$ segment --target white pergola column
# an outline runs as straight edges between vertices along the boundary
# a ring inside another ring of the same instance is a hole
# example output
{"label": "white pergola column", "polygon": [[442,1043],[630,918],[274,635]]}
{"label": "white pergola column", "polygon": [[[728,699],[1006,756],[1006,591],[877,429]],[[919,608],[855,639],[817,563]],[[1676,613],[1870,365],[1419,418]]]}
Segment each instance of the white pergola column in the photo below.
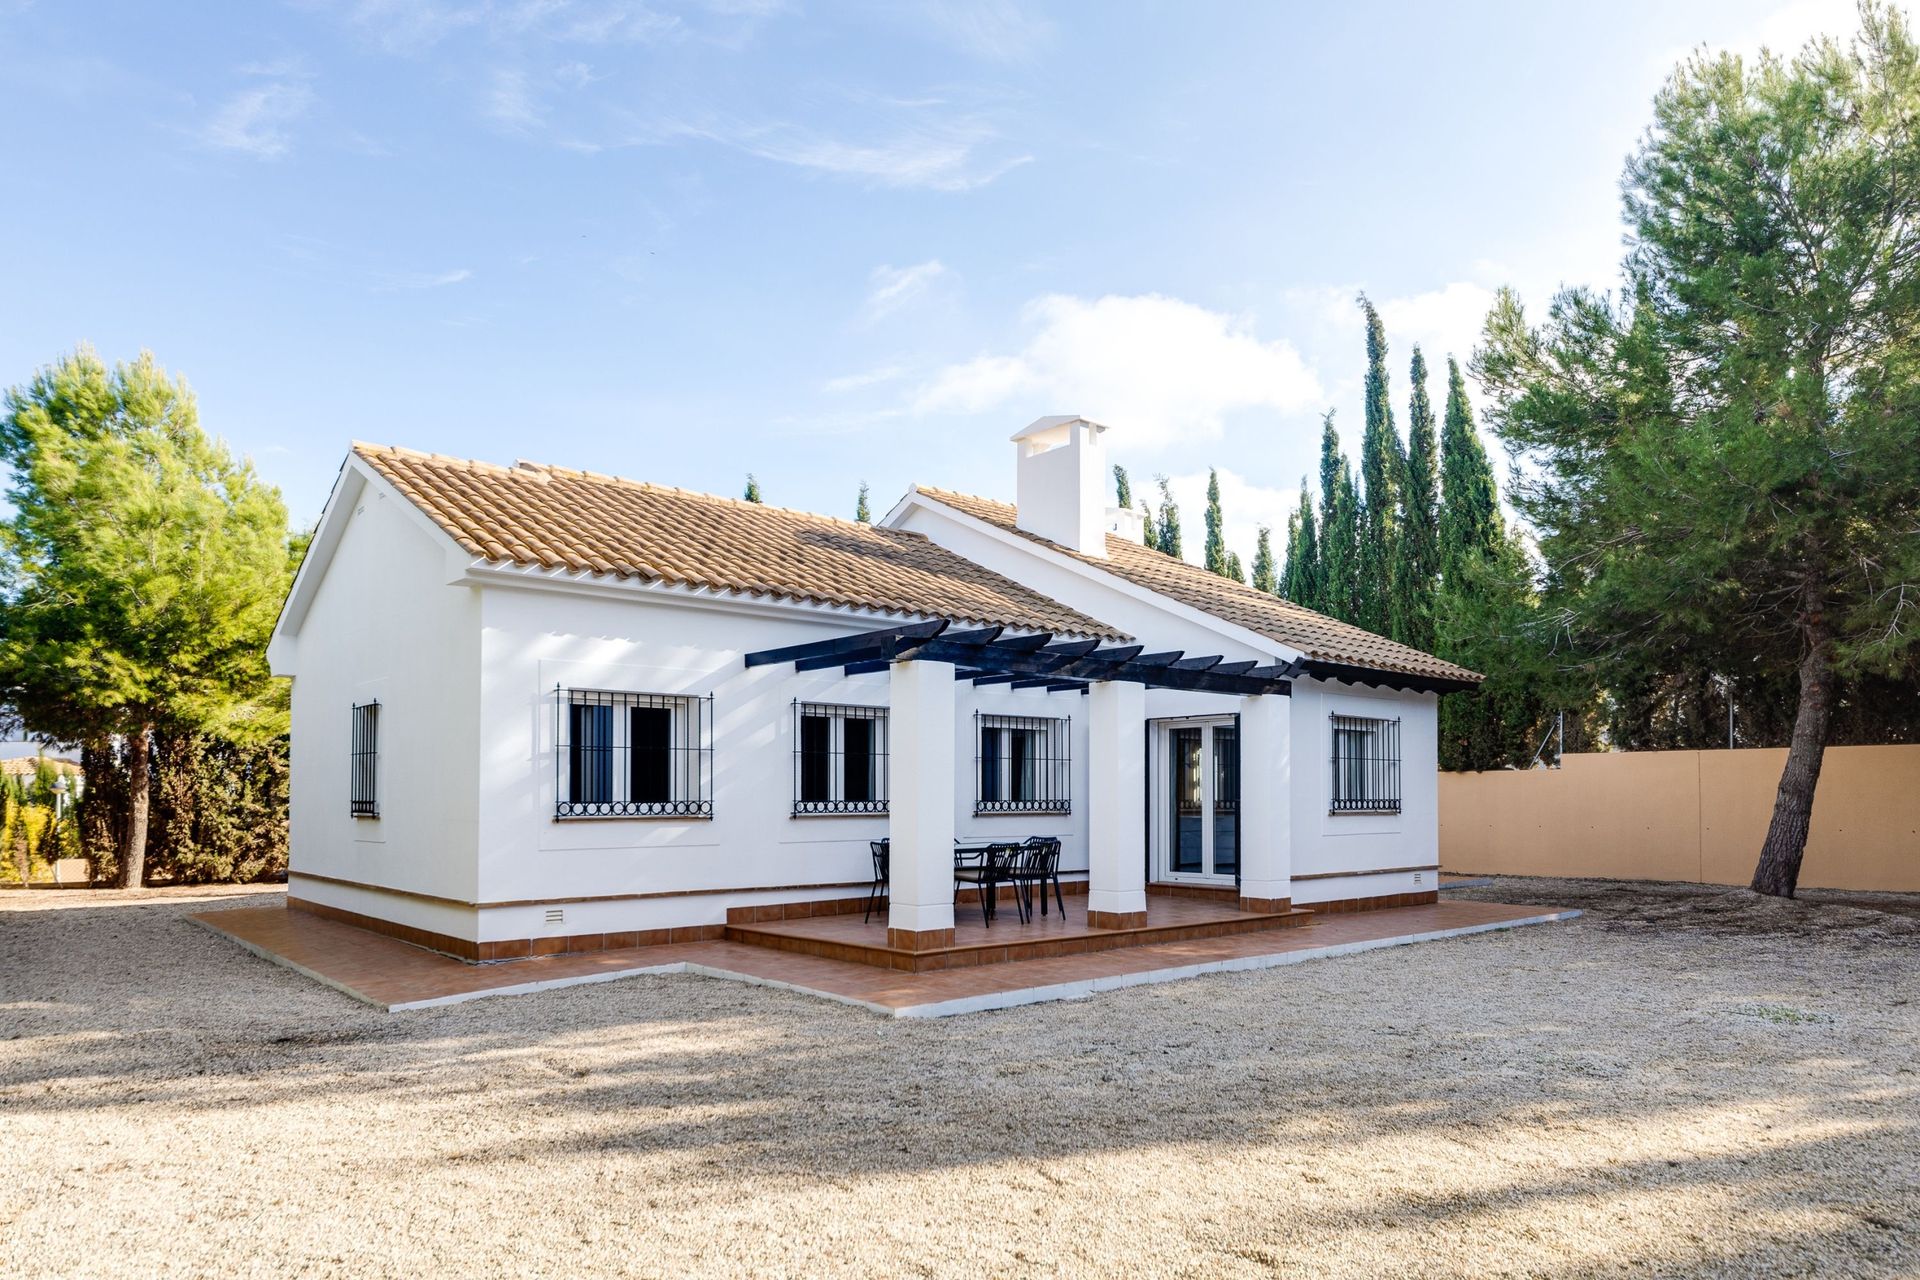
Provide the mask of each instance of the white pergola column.
{"label": "white pergola column", "polygon": [[910,950],[925,950],[953,945],[953,850],[955,795],[955,666],[949,662],[905,661],[890,666],[889,769],[890,896],[888,946]]}
{"label": "white pergola column", "polygon": [[1240,886],[1242,910],[1281,911],[1291,906],[1291,820],[1290,697],[1275,695],[1244,697],[1240,710]]}
{"label": "white pergola column", "polygon": [[1089,786],[1085,802],[1088,816],[1089,870],[1088,924],[1097,928],[1139,928],[1146,924],[1145,819],[1145,690],[1141,684],[1103,680],[1090,685],[1088,715]]}

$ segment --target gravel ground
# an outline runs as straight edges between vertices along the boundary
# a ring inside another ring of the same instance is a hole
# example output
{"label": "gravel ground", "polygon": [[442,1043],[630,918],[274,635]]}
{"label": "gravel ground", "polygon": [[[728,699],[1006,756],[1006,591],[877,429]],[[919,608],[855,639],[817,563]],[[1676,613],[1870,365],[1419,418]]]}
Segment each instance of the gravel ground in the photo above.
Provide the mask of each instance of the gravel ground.
{"label": "gravel ground", "polygon": [[645,978],[406,1014],[378,1014],[187,923],[206,893],[12,893],[0,898],[0,1276],[265,1275],[1326,1275],[1330,1276],[1905,1275],[1920,1273],[1920,920],[1851,902],[1755,903],[1750,895],[1622,884],[1501,881],[1478,895],[1584,906],[1582,920],[932,1022],[894,1021],[799,996],[701,977]]}

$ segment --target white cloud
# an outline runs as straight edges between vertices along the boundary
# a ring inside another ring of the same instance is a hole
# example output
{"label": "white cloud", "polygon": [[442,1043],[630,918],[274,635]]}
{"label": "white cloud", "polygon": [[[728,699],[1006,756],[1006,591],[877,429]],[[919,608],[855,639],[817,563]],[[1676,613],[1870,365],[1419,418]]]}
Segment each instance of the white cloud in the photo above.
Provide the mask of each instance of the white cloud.
{"label": "white cloud", "polygon": [[820,134],[803,127],[783,122],[746,126],[676,126],[671,132],[717,142],[775,162],[846,177],[863,178],[892,187],[923,187],[946,191],[965,191],[989,184],[1012,169],[1031,162],[1031,155],[991,156],[982,154],[997,138],[996,132],[980,121],[960,120],[905,129],[880,140],[857,141]]}
{"label": "white cloud", "polygon": [[292,140],[290,127],[308,112],[313,100],[312,92],[303,84],[283,80],[246,89],[228,99],[206,124],[200,136],[207,145],[264,159],[274,159],[287,154]]}
{"label": "white cloud", "polygon": [[1056,412],[1084,413],[1117,428],[1116,447],[1129,450],[1151,449],[1218,437],[1227,414],[1254,408],[1293,413],[1316,404],[1323,394],[1316,376],[1287,341],[1259,339],[1248,320],[1161,295],[1107,296],[1094,300],[1052,294],[1029,303],[1022,318],[1034,335],[1018,355],[986,355],[941,369],[913,398],[913,408],[920,413],[977,413],[1018,400],[1029,417]]}
{"label": "white cloud", "polygon": [[541,123],[542,114],[534,98],[525,72],[517,70],[497,70],[493,75],[482,103],[483,115],[509,132],[524,133]]}
{"label": "white cloud", "polygon": [[1446,358],[1451,354],[1465,367],[1481,337],[1484,321],[1494,301],[1494,290],[1475,283],[1456,281],[1435,290],[1405,297],[1382,299],[1375,302],[1392,343],[1409,358],[1413,345],[1421,346],[1430,368],[1444,371]]}
{"label": "white cloud", "polygon": [[906,370],[899,366],[888,366],[859,373],[839,376],[828,380],[822,384],[822,390],[831,394],[842,394],[898,380],[905,375]]}
{"label": "white cloud", "polygon": [[874,268],[870,278],[871,287],[865,305],[868,320],[878,320],[908,304],[924,294],[950,272],[939,260],[929,260],[909,267],[899,268],[884,265]]}
{"label": "white cloud", "polygon": [[682,35],[685,27],[680,18],[635,0],[516,0],[487,3],[436,3],[431,0],[357,0],[333,5],[323,0],[308,0],[315,7],[335,10],[386,53],[417,54],[462,31],[475,30],[494,42],[522,48],[529,39],[561,44],[652,43]]}
{"label": "white cloud", "polygon": [[[1273,488],[1252,483],[1235,471],[1219,468],[1221,503],[1225,522],[1223,532],[1227,548],[1239,555],[1247,575],[1251,576],[1259,527],[1270,528],[1276,567],[1284,560],[1288,516],[1299,502],[1299,490]],[[1169,476],[1169,486],[1180,509],[1183,558],[1195,564],[1204,564],[1206,496],[1209,476],[1205,470]],[[1132,476],[1137,506],[1144,494],[1158,507],[1158,487],[1151,477]]]}
{"label": "white cloud", "polygon": [[1003,62],[1018,62],[1028,60],[1053,37],[1054,26],[1044,19],[1025,12],[1007,0],[927,0],[921,11],[929,22],[953,45],[970,54]]}
{"label": "white cloud", "polygon": [[377,277],[374,288],[380,292],[391,292],[442,288],[462,283],[472,278],[474,274],[470,268],[459,268],[442,272],[389,273]]}

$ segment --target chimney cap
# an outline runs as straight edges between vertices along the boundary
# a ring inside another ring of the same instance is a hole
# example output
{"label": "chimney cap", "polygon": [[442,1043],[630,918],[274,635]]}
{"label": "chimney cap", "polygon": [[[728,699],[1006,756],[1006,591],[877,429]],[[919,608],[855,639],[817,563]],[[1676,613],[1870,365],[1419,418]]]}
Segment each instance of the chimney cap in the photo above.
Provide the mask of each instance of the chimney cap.
{"label": "chimney cap", "polygon": [[1039,418],[1009,438],[1012,442],[1017,442],[1049,436],[1075,424],[1085,424],[1091,432],[1098,434],[1107,430],[1107,426],[1080,415],[1054,415]]}

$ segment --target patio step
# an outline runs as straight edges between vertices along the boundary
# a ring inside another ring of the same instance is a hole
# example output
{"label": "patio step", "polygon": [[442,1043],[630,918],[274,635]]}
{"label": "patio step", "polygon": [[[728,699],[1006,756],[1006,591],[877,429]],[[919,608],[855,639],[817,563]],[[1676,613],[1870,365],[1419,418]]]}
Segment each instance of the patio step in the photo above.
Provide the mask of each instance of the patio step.
{"label": "patio step", "polygon": [[1194,910],[1171,922],[1154,923],[1150,906],[1148,924],[1140,928],[1098,929],[1085,924],[1083,909],[1072,910],[1082,923],[1060,922],[1058,915],[1024,926],[1014,917],[1004,917],[990,929],[968,929],[968,940],[951,947],[914,952],[887,946],[884,916],[866,925],[856,916],[819,916],[775,922],[729,923],[723,936],[730,941],[796,953],[911,972],[923,972],[1068,955],[1298,927],[1312,923],[1313,911],[1299,908],[1278,912],[1246,912],[1221,908],[1196,919]]}

